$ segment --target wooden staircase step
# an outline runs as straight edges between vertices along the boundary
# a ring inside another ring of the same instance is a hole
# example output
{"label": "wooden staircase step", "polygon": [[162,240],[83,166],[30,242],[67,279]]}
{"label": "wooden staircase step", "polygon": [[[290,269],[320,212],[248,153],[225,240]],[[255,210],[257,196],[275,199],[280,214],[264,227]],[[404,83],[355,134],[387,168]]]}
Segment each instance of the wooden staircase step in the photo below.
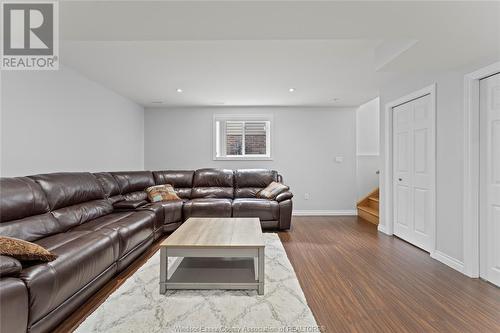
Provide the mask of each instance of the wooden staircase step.
{"label": "wooden staircase step", "polygon": [[379,214],[378,209],[375,209],[368,206],[358,206],[358,216],[359,216],[365,220],[376,225],[378,225],[379,221]]}
{"label": "wooden staircase step", "polygon": [[369,197],[368,200],[368,201],[361,205],[365,206],[365,205],[373,209],[377,210],[377,214],[379,210],[379,202],[378,198],[373,197]]}
{"label": "wooden staircase step", "polygon": [[358,210],[361,210],[369,214],[373,215],[377,217],[379,216],[379,213],[377,209],[372,208],[368,206],[358,206]]}
{"label": "wooden staircase step", "polygon": [[379,221],[379,189],[377,188],[368,194],[362,199],[358,201],[357,205],[358,211],[358,216],[371,223],[378,225]]}

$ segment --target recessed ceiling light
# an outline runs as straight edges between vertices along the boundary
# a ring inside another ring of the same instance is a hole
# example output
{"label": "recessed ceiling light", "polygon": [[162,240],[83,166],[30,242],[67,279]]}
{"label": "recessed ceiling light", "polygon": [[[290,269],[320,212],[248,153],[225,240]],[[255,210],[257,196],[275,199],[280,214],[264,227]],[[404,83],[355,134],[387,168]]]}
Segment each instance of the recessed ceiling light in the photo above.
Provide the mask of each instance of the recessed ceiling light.
{"label": "recessed ceiling light", "polygon": [[289,92],[294,92],[295,90],[295,88],[289,88]]}
{"label": "recessed ceiling light", "polygon": [[150,103],[155,104],[163,104],[163,101],[153,101]]}
{"label": "recessed ceiling light", "polygon": [[212,103],[215,105],[223,105],[226,103],[221,101],[217,101]]}
{"label": "recessed ceiling light", "polygon": [[175,90],[179,93],[182,93],[184,91],[180,88],[178,88]]}

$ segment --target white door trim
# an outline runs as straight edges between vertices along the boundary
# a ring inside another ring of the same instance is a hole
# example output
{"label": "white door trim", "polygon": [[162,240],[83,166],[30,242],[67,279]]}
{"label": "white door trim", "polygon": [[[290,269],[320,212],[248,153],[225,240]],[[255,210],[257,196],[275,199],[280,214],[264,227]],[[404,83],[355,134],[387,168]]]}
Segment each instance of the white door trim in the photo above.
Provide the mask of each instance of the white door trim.
{"label": "white door trim", "polygon": [[463,130],[464,146],[463,200],[463,214],[464,272],[467,276],[476,278],[479,277],[479,162],[480,158],[479,153],[479,135],[480,131],[479,116],[479,80],[500,72],[500,62],[495,63],[468,74],[464,78],[464,126]]}
{"label": "white door trim", "polygon": [[[382,208],[378,230],[389,235],[393,235],[394,228],[393,213],[393,121],[393,108],[395,107],[426,95],[430,95],[431,103],[431,112],[434,120],[433,125],[433,137],[434,145],[436,145],[436,83],[402,97],[386,104],[384,112],[385,119],[384,144],[384,158],[381,172],[380,203]],[[436,248],[436,213],[435,209],[436,197],[436,169],[434,164],[434,169],[432,175],[432,179],[433,189],[431,194],[432,196],[434,210],[431,214],[433,224],[431,229],[432,237],[430,252],[432,256]],[[436,155],[433,160],[436,161]]]}

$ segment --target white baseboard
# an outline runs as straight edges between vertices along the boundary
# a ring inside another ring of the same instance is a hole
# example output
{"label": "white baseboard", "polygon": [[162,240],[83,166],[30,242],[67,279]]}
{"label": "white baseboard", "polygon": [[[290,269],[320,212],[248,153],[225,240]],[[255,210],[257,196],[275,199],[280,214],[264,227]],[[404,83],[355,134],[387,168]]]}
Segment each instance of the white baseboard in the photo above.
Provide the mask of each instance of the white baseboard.
{"label": "white baseboard", "polygon": [[292,215],[297,216],[355,216],[357,215],[357,211],[355,210],[293,210]]}
{"label": "white baseboard", "polygon": [[462,273],[464,273],[464,263],[448,255],[436,250],[436,251],[432,252],[431,255],[432,258],[439,261],[452,268]]}

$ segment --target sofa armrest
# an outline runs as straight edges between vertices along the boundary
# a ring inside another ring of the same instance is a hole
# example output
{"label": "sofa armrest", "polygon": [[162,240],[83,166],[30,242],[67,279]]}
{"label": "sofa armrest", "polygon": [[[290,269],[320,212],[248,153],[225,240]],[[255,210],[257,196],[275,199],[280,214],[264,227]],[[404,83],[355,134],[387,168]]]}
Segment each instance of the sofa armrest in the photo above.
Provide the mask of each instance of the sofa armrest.
{"label": "sofa armrest", "polygon": [[148,204],[148,201],[144,200],[125,200],[114,203],[113,206],[114,208],[120,210],[134,210],[140,207],[144,206]]}
{"label": "sofa armrest", "polygon": [[289,191],[285,191],[285,192],[279,194],[275,199],[276,201],[281,202],[285,200],[287,200],[293,198],[293,193]]}
{"label": "sofa armrest", "polygon": [[30,308],[29,303],[28,289],[24,282],[20,278],[7,276],[0,278],[0,332],[17,333],[24,333],[28,332],[28,317]]}
{"label": "sofa armrest", "polygon": [[286,230],[290,229],[292,216],[293,204],[291,199],[287,199],[280,202],[279,203],[279,209],[280,213],[279,220],[279,229],[282,230]]}
{"label": "sofa armrest", "polygon": [[22,269],[22,266],[20,262],[16,259],[12,257],[8,256],[0,255],[0,277],[13,277],[18,276]]}

